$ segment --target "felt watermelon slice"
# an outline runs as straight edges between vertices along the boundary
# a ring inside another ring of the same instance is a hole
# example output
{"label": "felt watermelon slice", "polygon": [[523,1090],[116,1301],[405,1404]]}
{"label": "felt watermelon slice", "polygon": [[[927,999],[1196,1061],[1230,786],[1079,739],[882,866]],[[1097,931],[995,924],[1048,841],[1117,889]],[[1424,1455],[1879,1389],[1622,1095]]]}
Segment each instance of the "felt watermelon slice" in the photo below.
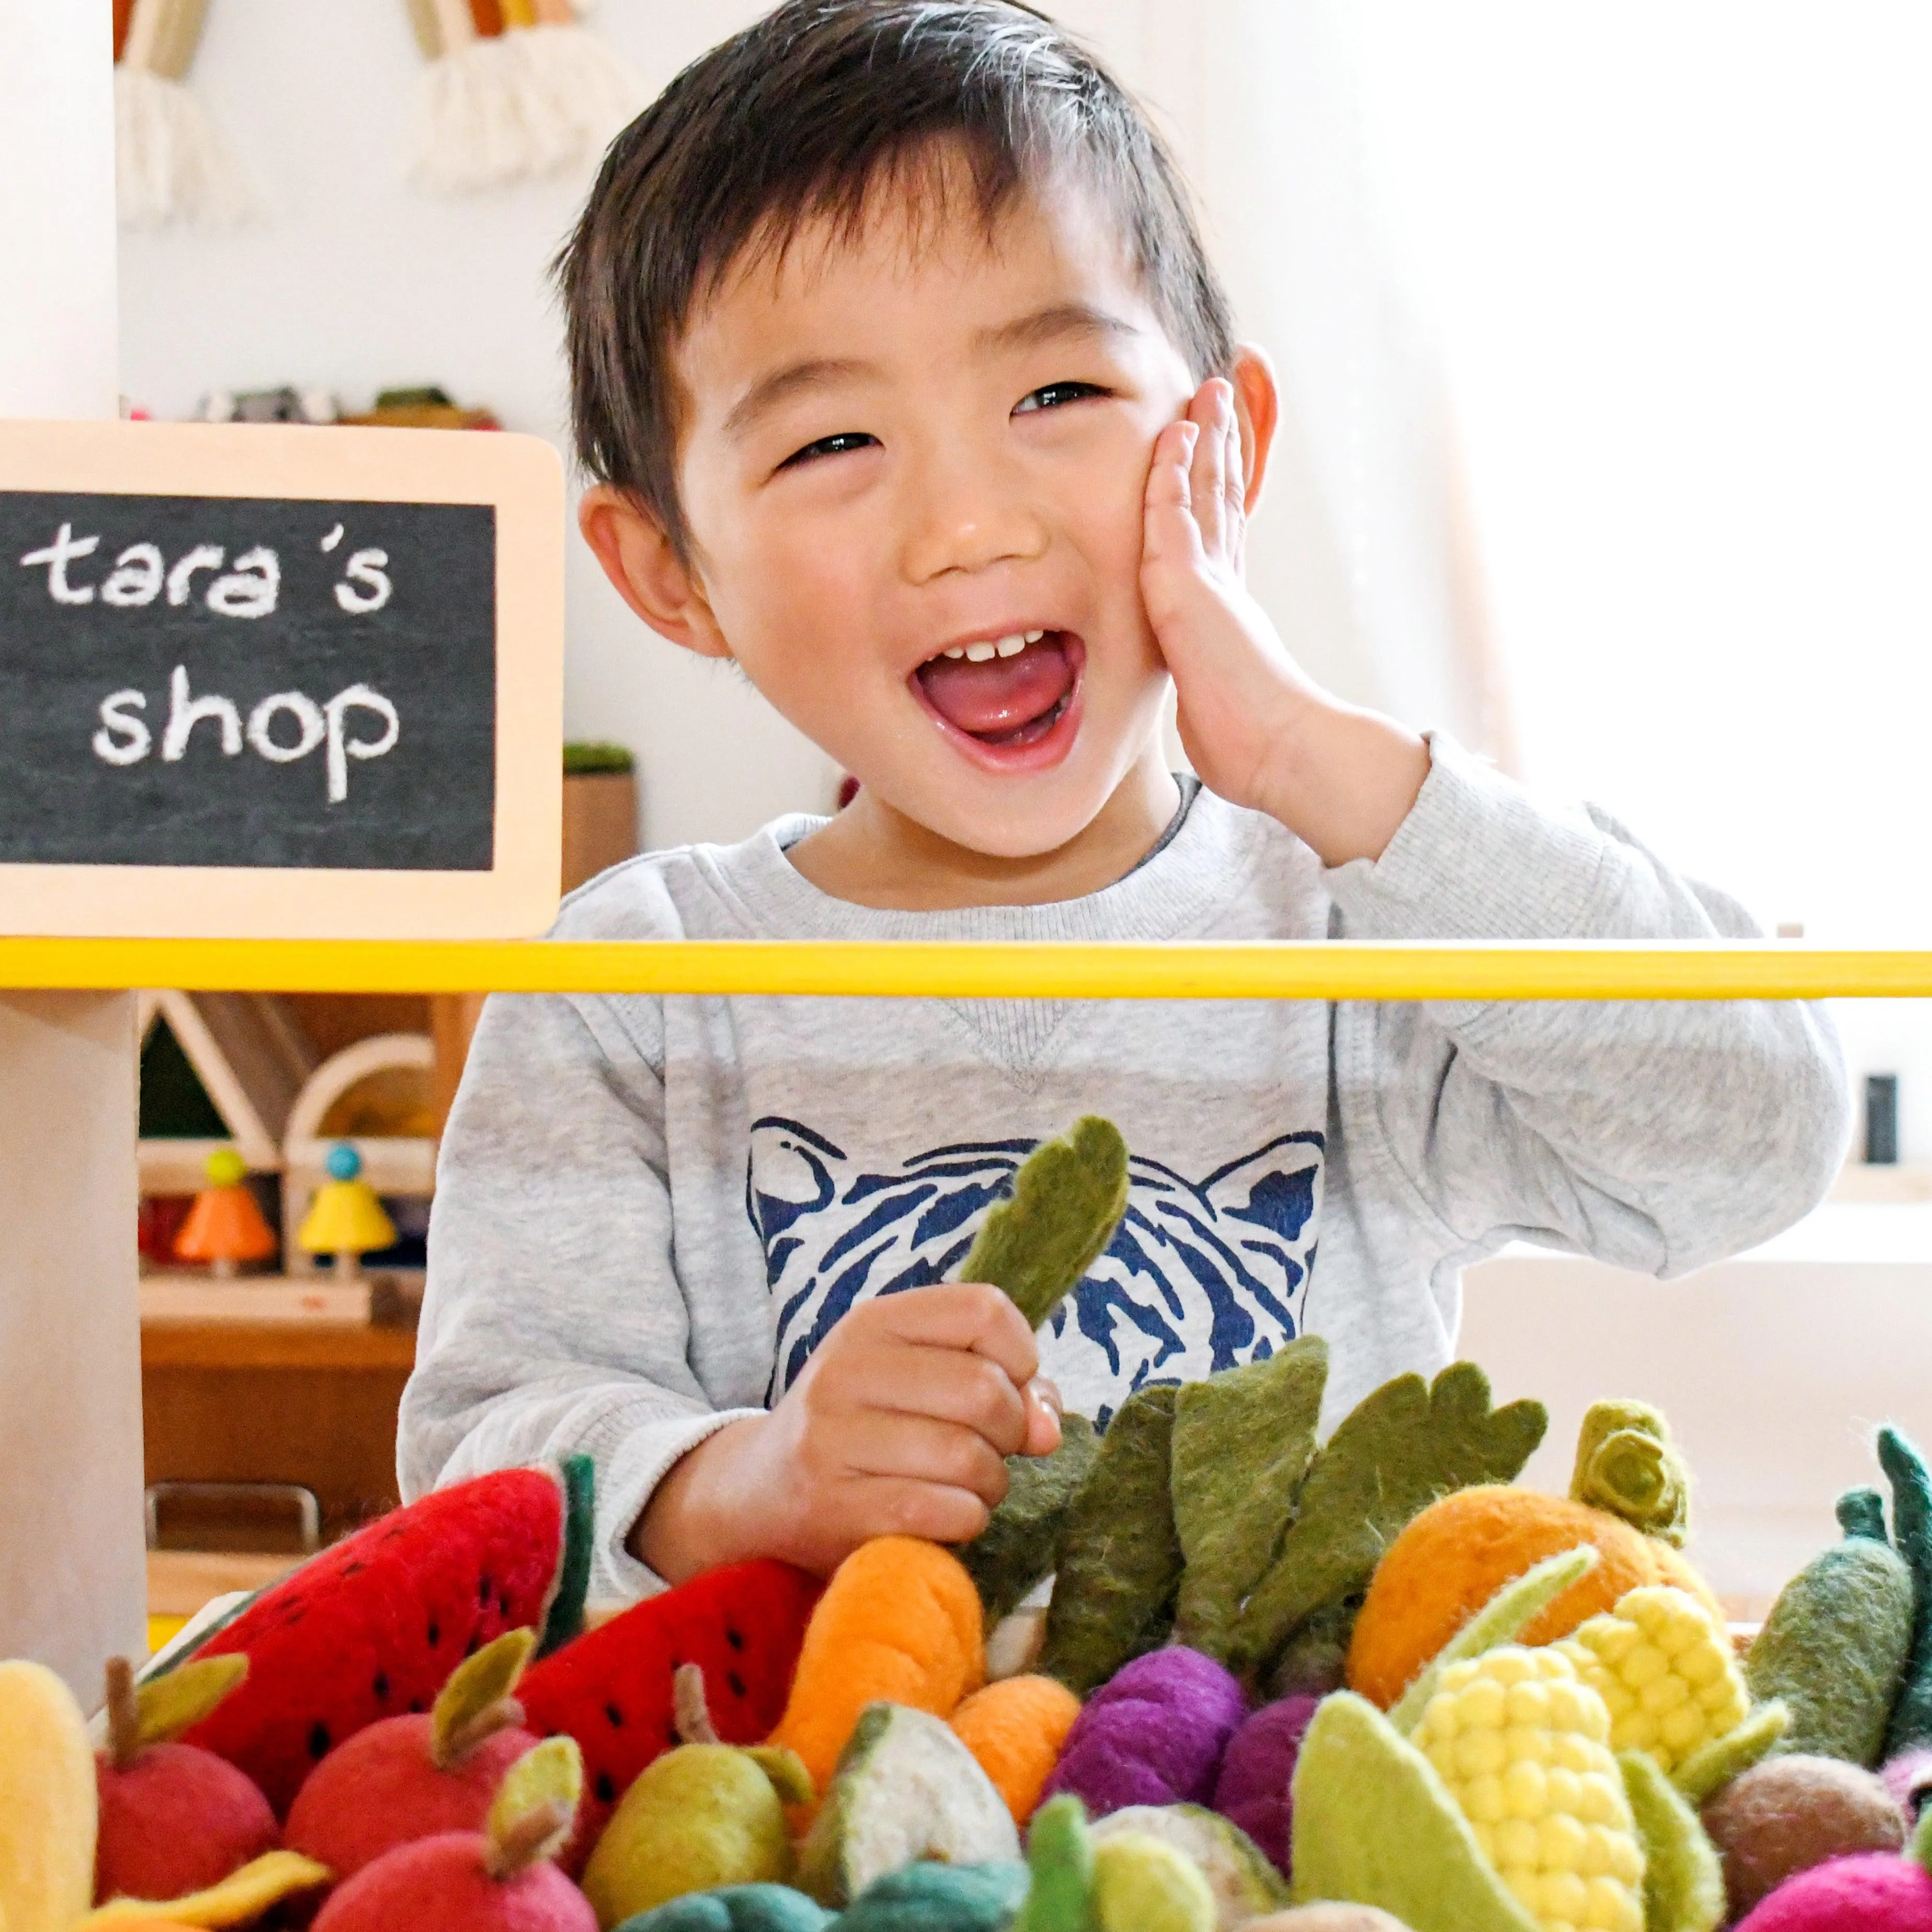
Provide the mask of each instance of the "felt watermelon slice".
{"label": "felt watermelon slice", "polygon": [[818,1579],[778,1560],[760,1559],[716,1568],[637,1605],[528,1670],[517,1688],[527,1729],[542,1737],[566,1733],[575,1739],[584,1758],[584,1786],[572,1855],[586,1856],[629,1783],[656,1757],[680,1742],[675,1722],[674,1680],[680,1664],[701,1666],[712,1724],[725,1744],[759,1744],[770,1734],[784,1710],[806,1624],[823,1586]]}
{"label": "felt watermelon slice", "polygon": [[199,1648],[198,1656],[245,1653],[250,1666],[244,1682],[183,1739],[217,1753],[248,1773],[283,1816],[312,1766],[336,1745],[376,1719],[428,1709],[458,1664],[509,1629],[542,1626],[565,1561],[566,1491],[559,1475],[548,1469],[513,1469],[492,1473],[431,1494],[372,1522],[264,1592]]}

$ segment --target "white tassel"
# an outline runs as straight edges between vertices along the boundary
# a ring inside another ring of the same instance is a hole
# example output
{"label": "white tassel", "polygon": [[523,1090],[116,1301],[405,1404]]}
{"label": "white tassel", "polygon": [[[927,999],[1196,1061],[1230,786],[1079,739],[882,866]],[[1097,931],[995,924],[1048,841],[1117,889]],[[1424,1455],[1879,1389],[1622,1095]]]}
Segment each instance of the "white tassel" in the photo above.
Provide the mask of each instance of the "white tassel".
{"label": "white tassel", "polygon": [[591,160],[641,104],[644,89],[627,62],[606,43],[575,25],[545,24],[453,46],[428,68],[420,82],[412,177],[424,187],[448,192],[469,191],[547,175]]}
{"label": "white tassel", "polygon": [[184,84],[124,60],[115,70],[117,198],[119,219],[124,226],[150,226],[182,219],[229,225],[257,211],[257,203],[230,149],[218,134],[202,105]]}

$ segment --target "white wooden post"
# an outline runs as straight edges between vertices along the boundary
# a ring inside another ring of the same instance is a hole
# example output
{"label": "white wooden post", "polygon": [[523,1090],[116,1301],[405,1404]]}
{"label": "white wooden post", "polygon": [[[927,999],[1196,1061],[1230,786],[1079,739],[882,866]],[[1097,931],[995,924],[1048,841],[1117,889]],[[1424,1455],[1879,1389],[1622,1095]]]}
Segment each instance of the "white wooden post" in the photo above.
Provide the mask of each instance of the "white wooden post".
{"label": "white wooden post", "polygon": [[[132,994],[28,993],[0,996],[0,1656],[32,1656],[59,1670],[89,1706],[99,1697],[103,1663],[110,1653],[144,1654],[145,1582],[141,1523],[141,1419],[135,1238],[136,1048]],[[106,4],[0,2],[0,417],[80,418],[113,416],[118,388],[110,10]]]}

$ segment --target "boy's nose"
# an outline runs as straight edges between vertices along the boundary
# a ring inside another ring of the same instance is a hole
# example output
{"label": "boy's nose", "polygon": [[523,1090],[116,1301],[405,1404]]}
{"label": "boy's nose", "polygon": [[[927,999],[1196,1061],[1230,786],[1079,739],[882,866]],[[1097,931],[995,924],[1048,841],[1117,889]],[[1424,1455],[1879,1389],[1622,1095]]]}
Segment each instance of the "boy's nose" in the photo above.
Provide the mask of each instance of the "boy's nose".
{"label": "boy's nose", "polygon": [[914,583],[925,583],[951,572],[973,573],[1007,562],[1035,560],[1044,555],[1049,542],[1046,522],[1024,500],[987,478],[973,483],[954,477],[928,491],[909,520],[904,551],[905,574]]}

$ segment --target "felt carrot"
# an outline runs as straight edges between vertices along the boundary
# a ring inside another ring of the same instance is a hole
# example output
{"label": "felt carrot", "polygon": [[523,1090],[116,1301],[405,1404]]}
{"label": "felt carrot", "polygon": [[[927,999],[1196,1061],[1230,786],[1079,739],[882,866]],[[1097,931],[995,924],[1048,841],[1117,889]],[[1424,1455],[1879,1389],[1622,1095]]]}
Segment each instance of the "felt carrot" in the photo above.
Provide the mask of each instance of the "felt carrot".
{"label": "felt carrot", "polygon": [[834,1573],[807,1626],[788,1703],[769,1742],[796,1751],[820,1791],[825,1789],[867,1705],[884,1701],[946,1718],[985,1681],[983,1628],[980,1601],[970,1577],[955,1556],[938,1545],[908,1537],[874,1538],[852,1552]]}
{"label": "felt carrot", "polygon": [[114,8],[117,202],[121,222],[134,227],[182,220],[232,220],[253,211],[254,199],[230,152],[184,81],[200,37],[206,0],[117,0]]}
{"label": "felt carrot", "polygon": [[988,1684],[967,1698],[952,1714],[951,1727],[971,1752],[1004,1800],[1016,1824],[1024,1827],[1031,1817],[1081,1708],[1080,1700],[1055,1679],[1039,1676],[1021,1676]]}

